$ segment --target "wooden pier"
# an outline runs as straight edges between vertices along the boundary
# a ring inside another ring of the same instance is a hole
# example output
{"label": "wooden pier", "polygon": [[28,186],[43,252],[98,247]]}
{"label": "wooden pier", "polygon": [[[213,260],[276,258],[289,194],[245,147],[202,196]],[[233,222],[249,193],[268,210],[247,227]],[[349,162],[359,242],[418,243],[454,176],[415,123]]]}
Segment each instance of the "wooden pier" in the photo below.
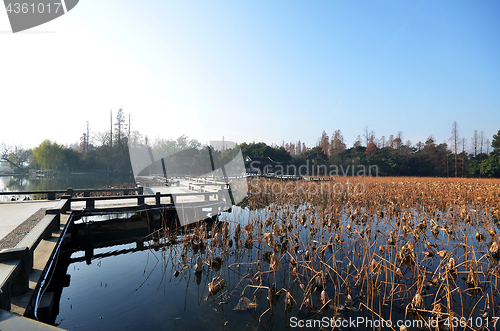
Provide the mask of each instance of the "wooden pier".
{"label": "wooden pier", "polygon": [[[159,215],[168,215],[181,227],[201,220],[212,219],[224,211],[231,210],[230,186],[225,182],[203,179],[195,180],[191,179],[177,179],[176,186],[162,186],[146,188],[79,190],[75,189],[43,191],[9,192],[0,192],[0,195],[17,196],[25,196],[35,194],[47,197],[50,208],[46,209],[46,214],[32,230],[15,246],[0,251],[0,311],[12,312],[20,316],[28,316],[32,314],[46,315],[52,304],[51,299],[37,297],[41,287],[46,285],[44,276],[49,272],[59,248],[64,240],[70,240],[67,231],[74,219],[79,219],[83,216],[116,213],[128,213],[147,212],[153,220]],[[0,318],[0,330],[6,330],[4,318],[11,318],[13,313],[1,313]],[[119,231],[110,235],[120,242],[130,240]],[[26,205],[34,201],[17,201],[15,207],[21,209]],[[0,214],[6,206],[12,207],[13,202],[0,202]],[[113,231],[111,225],[106,231]],[[44,300],[43,306],[38,304]],[[120,223],[116,219],[113,223]],[[59,194],[61,199],[56,200]],[[24,219],[17,222],[23,223]]]}

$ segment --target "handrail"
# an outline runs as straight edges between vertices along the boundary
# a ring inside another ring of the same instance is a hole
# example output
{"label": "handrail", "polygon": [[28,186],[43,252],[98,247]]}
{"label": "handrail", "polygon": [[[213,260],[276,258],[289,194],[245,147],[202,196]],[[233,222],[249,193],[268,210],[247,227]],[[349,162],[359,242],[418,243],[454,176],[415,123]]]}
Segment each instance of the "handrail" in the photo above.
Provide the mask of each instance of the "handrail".
{"label": "handrail", "polygon": [[121,188],[87,189],[75,189],[69,188],[65,190],[53,190],[31,191],[14,191],[0,192],[0,196],[5,195],[21,195],[42,194],[46,194],[48,200],[56,200],[56,194],[60,194],[65,193],[71,196],[75,193],[83,193],[85,196],[90,195],[91,192],[122,192],[126,195],[129,195],[130,192],[137,192],[137,194],[142,194],[143,190],[143,187],[136,188]]}
{"label": "handrail", "polygon": [[221,200],[222,196],[220,192],[225,190],[216,190],[218,191],[204,192],[197,192],[175,193],[164,193],[156,192],[156,194],[144,194],[140,195],[120,196],[109,196],[87,197],[71,197],[70,201],[81,202],[86,202],[86,208],[95,208],[95,201],[106,200],[114,200],[133,199],[137,199],[137,204],[140,205],[145,203],[145,198],[155,198],[155,204],[160,206],[161,202],[161,198],[169,197],[170,199],[169,204],[174,204],[176,201],[176,197],[191,196],[204,196],[204,201],[209,201],[211,196],[217,195],[217,200]]}
{"label": "handrail", "polygon": [[136,191],[136,192],[140,190],[140,188],[120,188],[118,189],[112,188],[108,189],[78,189],[56,190],[52,190],[30,191],[6,191],[0,192],[0,195],[15,195],[38,194],[43,194],[56,193],[54,194],[62,193],[66,193],[70,192],[75,193],[98,192],[125,192]]}

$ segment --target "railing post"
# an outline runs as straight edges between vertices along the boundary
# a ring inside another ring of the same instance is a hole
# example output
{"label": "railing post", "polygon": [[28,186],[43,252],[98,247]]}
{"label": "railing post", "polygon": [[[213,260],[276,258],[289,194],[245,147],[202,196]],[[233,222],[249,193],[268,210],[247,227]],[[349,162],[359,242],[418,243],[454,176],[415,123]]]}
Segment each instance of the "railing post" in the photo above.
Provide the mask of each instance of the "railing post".
{"label": "railing post", "polygon": [[139,188],[138,186],[138,205],[144,204],[145,203],[143,195],[144,191],[144,189],[141,185]]}
{"label": "railing post", "polygon": [[95,207],[95,199],[93,198],[89,198],[88,200],[87,198],[86,204],[86,208],[89,209],[94,209]]}
{"label": "railing post", "polygon": [[55,200],[56,198],[56,193],[54,192],[47,192],[47,199],[50,200]]}
{"label": "railing post", "polygon": [[67,191],[67,195],[68,195],[72,196],[73,190],[72,188],[68,188]]}
{"label": "railing post", "polygon": [[90,197],[90,191],[84,191],[83,194],[84,197]]}
{"label": "railing post", "polygon": [[62,208],[61,211],[62,213],[66,213],[67,211],[71,209],[71,196],[69,195],[63,195],[62,194],[61,199],[67,199],[68,201],[67,205]]}
{"label": "railing post", "polygon": [[155,196],[156,194],[155,199],[156,205],[160,205],[161,201],[161,197],[160,194],[161,194],[160,192],[156,192]]}

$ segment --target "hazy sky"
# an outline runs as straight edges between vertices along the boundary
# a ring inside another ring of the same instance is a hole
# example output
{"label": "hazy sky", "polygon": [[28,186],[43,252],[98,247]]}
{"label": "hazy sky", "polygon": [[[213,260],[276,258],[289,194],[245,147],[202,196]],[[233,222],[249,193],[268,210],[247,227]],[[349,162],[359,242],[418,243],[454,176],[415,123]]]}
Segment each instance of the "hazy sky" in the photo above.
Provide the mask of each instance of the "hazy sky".
{"label": "hazy sky", "polygon": [[477,1],[273,1],[249,1],[81,0],[74,9],[58,19],[22,33],[12,34],[6,12],[0,9],[0,141],[32,148],[47,138],[65,145],[77,142],[89,123],[92,132],[108,130],[111,108],[114,116],[119,108],[131,114],[132,128],[153,139],[157,137],[175,138],[183,134],[201,141],[224,139],[237,142],[263,141],[269,144],[301,140],[309,146],[316,144],[324,129],[329,135],[340,128],[349,147],[367,125],[379,138],[402,131],[404,140],[410,140],[414,144],[433,134],[439,143],[450,139],[453,120],[458,122],[460,135],[470,142],[474,129],[482,131],[489,140],[500,127],[500,2],[491,0]]}

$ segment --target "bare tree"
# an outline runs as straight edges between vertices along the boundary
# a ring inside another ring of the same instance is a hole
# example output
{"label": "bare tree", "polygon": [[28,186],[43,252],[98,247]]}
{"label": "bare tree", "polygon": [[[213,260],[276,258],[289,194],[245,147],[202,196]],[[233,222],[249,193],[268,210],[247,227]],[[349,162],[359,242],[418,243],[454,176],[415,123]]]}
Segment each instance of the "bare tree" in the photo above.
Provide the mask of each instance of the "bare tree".
{"label": "bare tree", "polygon": [[77,148],[78,151],[82,153],[88,152],[87,151],[87,133],[84,132],[82,135],[82,137],[80,139],[80,143]]}
{"label": "bare tree", "polygon": [[466,142],[466,138],[463,138],[462,141],[462,158],[461,156],[462,162],[462,168],[461,177],[464,177],[464,170],[465,160],[467,156],[466,152],[465,151]]}
{"label": "bare tree", "polygon": [[399,131],[397,137],[393,142],[394,142],[395,148],[399,150],[403,145],[403,135],[401,131]]}
{"label": "bare tree", "polygon": [[6,144],[3,141],[0,147],[0,159],[5,160],[7,159],[11,152],[11,147]]}
{"label": "bare tree", "polygon": [[457,171],[458,155],[458,151],[460,144],[458,129],[458,125],[456,121],[454,121],[452,125],[452,135],[450,139],[452,144],[453,152],[454,150],[455,168],[455,177],[457,177],[458,176]]}
{"label": "bare tree", "polygon": [[480,151],[480,153],[483,153],[483,147],[484,135],[484,131],[481,130],[479,137]]}
{"label": "bare tree", "polygon": [[116,121],[114,125],[115,127],[115,141],[117,141],[119,146],[121,146],[126,143],[127,133],[128,132],[127,127],[125,116],[122,109],[119,109],[116,117]]}
{"label": "bare tree", "polygon": [[421,151],[423,149],[424,145],[420,140],[416,145],[417,149],[417,151]]}
{"label": "bare tree", "polygon": [[332,155],[336,155],[337,154],[341,151],[346,149],[346,144],[344,143],[344,139],[341,130],[336,130],[333,134],[331,138],[331,141],[330,146],[331,150],[330,154]]}
{"label": "bare tree", "polygon": [[474,157],[478,156],[477,155],[478,145],[478,134],[477,130],[474,130],[474,134],[472,140],[472,146],[474,149]]}
{"label": "bare tree", "polygon": [[111,132],[107,131],[105,132],[93,132],[93,137],[94,143],[97,143],[96,147],[97,146],[109,145],[109,144],[111,140]]}
{"label": "bare tree", "polygon": [[489,150],[491,142],[490,143],[489,137],[486,141],[486,148],[487,154],[489,154]]}
{"label": "bare tree", "polygon": [[364,132],[363,136],[365,139],[365,146],[368,146],[369,142],[370,136],[368,129],[368,126],[365,126],[365,134]]}
{"label": "bare tree", "polygon": [[141,133],[140,135],[140,132],[136,130],[129,132],[129,143],[133,145],[137,145],[141,143],[143,141],[143,137]]}
{"label": "bare tree", "polygon": [[110,109],[110,130],[108,138],[109,136],[109,146],[112,147],[113,143],[113,122],[112,113],[112,109]]}
{"label": "bare tree", "polygon": [[330,155],[330,141],[329,137],[325,131],[324,130],[320,139],[319,146],[322,147],[324,153],[328,156]]}
{"label": "bare tree", "polygon": [[386,147],[389,147],[393,149],[394,147],[394,136],[391,134],[389,137],[388,141],[387,139],[387,143]]}
{"label": "bare tree", "polygon": [[362,136],[358,135],[353,145],[353,147],[361,146],[362,142],[361,141],[361,137]]}
{"label": "bare tree", "polygon": [[32,153],[32,149],[26,149],[18,147],[10,146],[2,142],[0,149],[0,160],[7,161],[10,165],[11,169],[17,168],[23,171],[26,171],[23,166],[29,159]]}

